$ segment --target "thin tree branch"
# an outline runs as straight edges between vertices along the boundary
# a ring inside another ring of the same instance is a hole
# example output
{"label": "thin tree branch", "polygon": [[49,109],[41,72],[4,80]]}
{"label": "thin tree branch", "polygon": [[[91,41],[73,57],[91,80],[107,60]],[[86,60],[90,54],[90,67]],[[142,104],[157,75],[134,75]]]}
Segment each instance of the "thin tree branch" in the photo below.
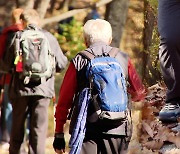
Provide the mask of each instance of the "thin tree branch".
{"label": "thin tree branch", "polygon": [[[86,11],[91,8],[94,4],[92,5],[87,8],[81,9],[77,9],[66,12],[60,15],[44,19],[42,22],[41,26],[43,27],[44,26],[47,24],[55,22],[58,22],[65,19],[73,16],[79,13]],[[96,3],[95,6],[98,7],[105,5],[111,2],[113,0],[101,0],[101,1]]]}

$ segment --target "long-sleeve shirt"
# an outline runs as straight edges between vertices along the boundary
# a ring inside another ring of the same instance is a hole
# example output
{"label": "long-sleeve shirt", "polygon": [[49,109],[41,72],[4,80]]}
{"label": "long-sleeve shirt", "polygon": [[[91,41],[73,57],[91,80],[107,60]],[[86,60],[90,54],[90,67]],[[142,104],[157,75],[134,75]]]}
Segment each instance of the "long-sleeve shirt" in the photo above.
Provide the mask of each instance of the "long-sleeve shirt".
{"label": "long-sleeve shirt", "polygon": [[[55,132],[58,133],[63,133],[63,127],[66,122],[67,116],[72,105],[74,96],[77,90],[77,72],[73,63],[71,62],[66,73],[62,84],[59,93],[59,98],[58,103],[56,107],[55,120],[56,118],[56,125]],[[133,101],[136,101],[141,100],[144,98],[145,94],[145,88],[142,83],[140,78],[135,69],[129,58],[128,63],[128,81],[130,85],[128,88],[128,91],[131,95]]]}
{"label": "long-sleeve shirt", "polygon": [[[3,29],[2,34],[0,36],[0,59],[4,57],[3,56],[6,51],[10,45],[6,42],[9,42],[7,41],[9,33],[14,33],[18,31],[23,29],[23,25],[21,24],[15,24],[13,25],[12,25]],[[11,75],[9,74],[7,74],[3,76],[0,78],[0,84],[9,84],[11,79]],[[12,37],[11,39],[13,39]]]}

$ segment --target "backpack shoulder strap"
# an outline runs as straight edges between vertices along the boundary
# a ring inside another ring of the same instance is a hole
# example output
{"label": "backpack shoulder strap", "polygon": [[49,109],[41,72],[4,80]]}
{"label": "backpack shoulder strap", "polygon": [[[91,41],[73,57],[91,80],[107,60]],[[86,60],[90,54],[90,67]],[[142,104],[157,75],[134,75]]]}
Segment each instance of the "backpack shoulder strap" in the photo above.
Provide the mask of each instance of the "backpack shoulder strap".
{"label": "backpack shoulder strap", "polygon": [[[95,55],[94,55],[86,50],[83,51],[79,53],[84,56],[88,59],[90,60],[95,58]],[[120,49],[114,47],[108,52],[110,53],[108,53],[110,57],[114,57],[118,54],[119,50]]]}
{"label": "backpack shoulder strap", "polygon": [[91,53],[85,50],[79,53],[84,56],[89,60],[96,58],[94,57],[96,56]]}
{"label": "backpack shoulder strap", "polygon": [[110,57],[114,57],[118,54],[119,50],[120,49],[114,47],[108,52],[110,53],[108,53]]}

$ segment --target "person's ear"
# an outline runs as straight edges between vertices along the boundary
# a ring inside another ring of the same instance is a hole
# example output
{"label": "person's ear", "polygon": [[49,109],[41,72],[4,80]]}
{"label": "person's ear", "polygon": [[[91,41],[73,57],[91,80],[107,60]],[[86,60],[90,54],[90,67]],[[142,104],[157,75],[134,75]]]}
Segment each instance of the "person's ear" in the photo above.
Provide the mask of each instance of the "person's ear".
{"label": "person's ear", "polygon": [[112,40],[112,37],[110,38],[108,43],[111,44]]}
{"label": "person's ear", "polygon": [[89,47],[89,43],[86,37],[84,39],[86,47]]}
{"label": "person's ear", "polygon": [[27,27],[27,22],[26,22],[22,20],[22,24],[24,28]]}

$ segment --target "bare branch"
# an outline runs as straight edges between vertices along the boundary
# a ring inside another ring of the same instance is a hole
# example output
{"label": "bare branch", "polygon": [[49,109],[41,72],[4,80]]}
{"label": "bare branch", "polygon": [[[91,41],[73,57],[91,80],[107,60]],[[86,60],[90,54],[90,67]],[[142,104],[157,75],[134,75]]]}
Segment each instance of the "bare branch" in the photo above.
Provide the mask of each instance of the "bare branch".
{"label": "bare branch", "polygon": [[[47,24],[60,21],[67,18],[71,17],[79,13],[86,11],[92,7],[93,6],[89,6],[88,8],[81,9],[77,9],[66,12],[60,15],[44,19],[42,22],[41,26],[43,27],[44,26]],[[94,5],[97,7],[99,7],[107,4],[111,2],[113,0],[102,0],[98,2]]]}

